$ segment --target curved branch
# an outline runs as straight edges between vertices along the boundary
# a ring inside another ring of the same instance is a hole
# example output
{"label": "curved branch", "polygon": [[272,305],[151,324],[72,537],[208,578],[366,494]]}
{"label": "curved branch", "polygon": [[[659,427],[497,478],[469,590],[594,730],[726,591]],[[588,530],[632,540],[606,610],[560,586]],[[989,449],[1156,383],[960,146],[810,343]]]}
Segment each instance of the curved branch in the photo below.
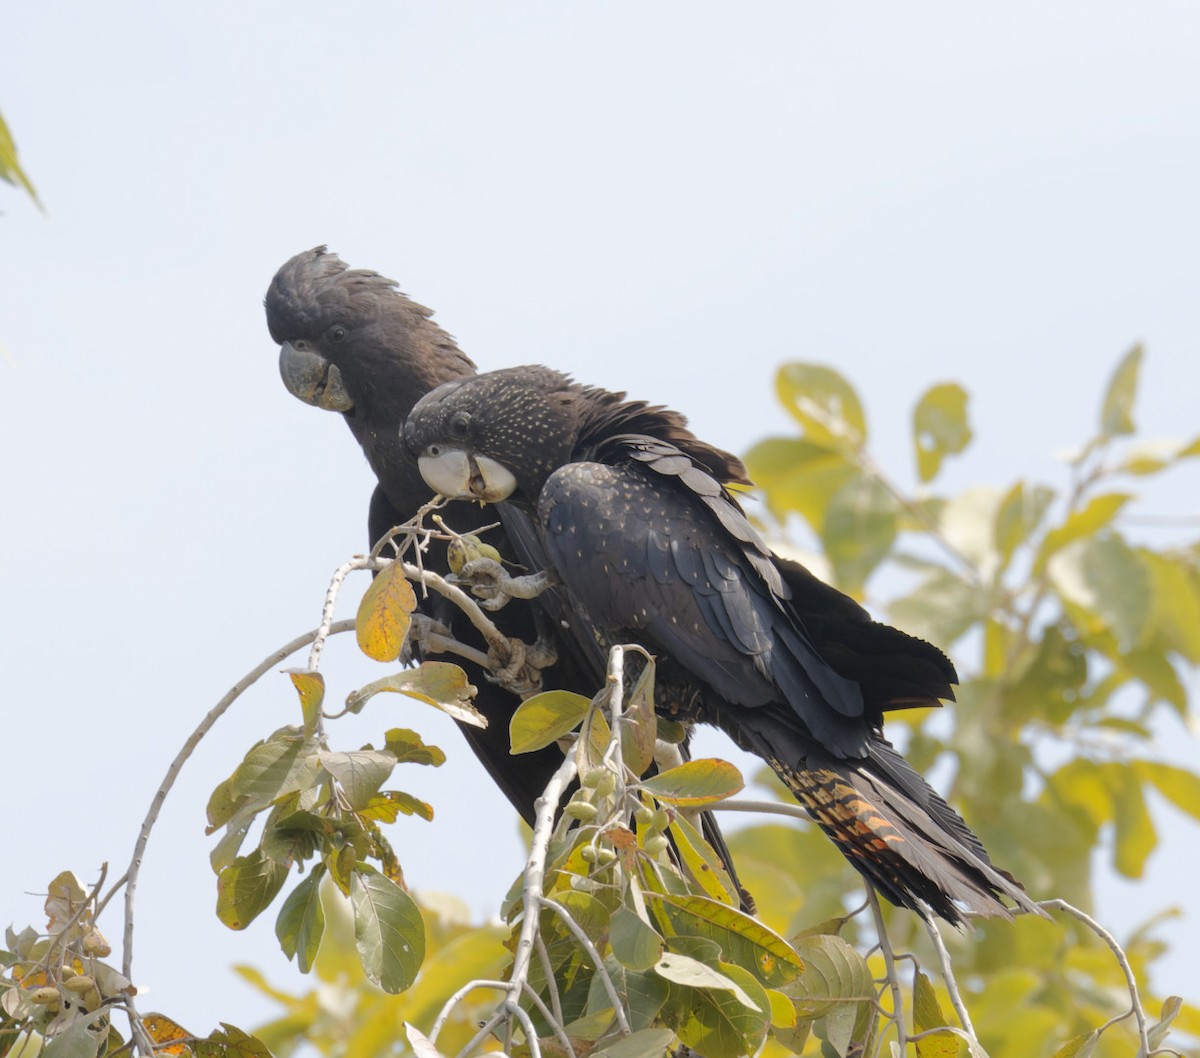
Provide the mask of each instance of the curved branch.
{"label": "curved branch", "polygon": [[[132,980],[133,935],[134,929],[134,904],[138,879],[146,846],[161,809],[183,766],[206,734],[243,693],[266,673],[298,650],[313,642],[323,630],[318,628],[297,637],[271,654],[238,681],[204,717],[172,761],[152,800],[151,806],[140,828],[128,870],[114,886],[114,892],[122,884],[126,885],[122,972],[126,978]],[[331,624],[325,631],[326,636],[349,631],[355,627],[352,619]]]}

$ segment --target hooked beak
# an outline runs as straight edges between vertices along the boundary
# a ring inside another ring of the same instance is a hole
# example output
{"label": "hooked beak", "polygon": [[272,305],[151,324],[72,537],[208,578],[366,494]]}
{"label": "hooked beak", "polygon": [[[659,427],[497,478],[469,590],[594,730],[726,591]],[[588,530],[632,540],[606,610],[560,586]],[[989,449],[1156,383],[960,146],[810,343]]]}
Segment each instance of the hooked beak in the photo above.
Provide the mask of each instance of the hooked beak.
{"label": "hooked beak", "polygon": [[500,463],[486,456],[470,454],[462,449],[431,445],[418,458],[418,467],[426,483],[437,492],[452,499],[472,499],[482,503],[495,503],[507,499],[516,488],[517,482],[512,473]]}
{"label": "hooked beak", "polygon": [[330,411],[347,412],[354,408],[354,403],[345,387],[340,373],[336,365],[308,349],[295,347],[290,341],[281,346],[279,365],[281,377],[288,391],[304,402]]}

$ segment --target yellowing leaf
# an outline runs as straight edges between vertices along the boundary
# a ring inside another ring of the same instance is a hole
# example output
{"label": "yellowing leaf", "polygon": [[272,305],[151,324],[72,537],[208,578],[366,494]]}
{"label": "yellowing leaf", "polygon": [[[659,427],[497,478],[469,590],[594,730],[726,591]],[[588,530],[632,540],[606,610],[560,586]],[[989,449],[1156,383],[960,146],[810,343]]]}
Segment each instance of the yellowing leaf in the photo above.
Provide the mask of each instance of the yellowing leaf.
{"label": "yellowing leaf", "polygon": [[921,482],[928,482],[936,476],[946,455],[959,453],[965,449],[972,439],[972,432],[967,419],[966,409],[968,398],[966,391],[957,383],[934,385],[922,395],[914,410],[913,433],[919,475]]}
{"label": "yellowing leaf", "polygon": [[359,712],[370,698],[381,692],[399,693],[433,706],[446,713],[459,722],[482,728],[487,727],[487,719],[471,703],[477,689],[468,682],[465,672],[457,665],[445,662],[425,661],[416,668],[404,670],[372,682],[347,696],[346,707],[351,712]]}
{"label": "yellowing leaf", "polygon": [[825,443],[832,442],[857,449],[865,442],[867,435],[865,416],[858,396],[852,385],[835,369],[822,365],[798,362],[782,365],[776,377],[777,393],[782,404],[798,421],[812,440]]}
{"label": "yellowing leaf", "polygon": [[579,726],[587,712],[590,702],[588,698],[568,691],[552,690],[534,695],[522,702],[513,715],[510,722],[511,753],[516,754],[532,752],[550,745]]}
{"label": "yellowing leaf", "polygon": [[402,563],[397,561],[384,568],[374,579],[362,598],[356,619],[356,634],[360,648],[368,657],[381,662],[395,661],[399,656],[411,623],[410,615],[416,608],[416,597],[410,584],[404,574]]}
{"label": "yellowing leaf", "polygon": [[705,895],[726,905],[735,906],[739,903],[739,896],[723,863],[699,830],[695,827],[681,814],[676,814],[669,828],[682,868],[703,891]]}
{"label": "yellowing leaf", "polygon": [[1168,764],[1141,760],[1133,761],[1133,767],[1141,780],[1150,782],[1162,796],[1172,803],[1175,807],[1200,821],[1200,775],[1182,768]]}
{"label": "yellowing leaf", "polygon": [[744,781],[738,769],[731,763],[717,759],[708,758],[690,761],[644,780],[641,786],[659,800],[680,805],[695,806],[709,804],[732,796],[744,789]]}
{"label": "yellowing leaf", "polygon": [[156,1044],[155,1053],[176,1056],[187,1054],[189,1050],[185,1042],[174,1042],[191,1040],[193,1035],[171,1019],[156,1013],[151,1013],[142,1017],[142,1024],[150,1038]]}
{"label": "yellowing leaf", "polygon": [[284,670],[297,690],[300,699],[305,732],[314,732],[320,717],[325,693],[324,677],[320,672],[296,669]]}

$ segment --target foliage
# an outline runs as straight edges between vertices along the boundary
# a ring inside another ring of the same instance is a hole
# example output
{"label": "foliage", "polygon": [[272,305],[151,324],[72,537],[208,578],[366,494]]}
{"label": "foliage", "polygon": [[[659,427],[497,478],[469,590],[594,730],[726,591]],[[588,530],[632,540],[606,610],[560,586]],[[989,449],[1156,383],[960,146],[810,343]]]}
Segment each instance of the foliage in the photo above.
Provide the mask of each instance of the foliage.
{"label": "foliage", "polygon": [[[943,777],[952,799],[993,855],[1039,896],[1057,896],[1088,910],[1099,852],[1108,849],[1113,870],[1139,879],[1159,839],[1146,796],[1152,789],[1189,816],[1200,819],[1200,776],[1154,757],[1151,732],[1171,718],[1191,721],[1183,673],[1200,660],[1200,544],[1196,540],[1155,547],[1135,537],[1127,520],[1136,484],[1200,454],[1200,442],[1136,444],[1133,410],[1143,351],[1136,347],[1121,360],[1105,391],[1096,434],[1068,459],[1066,488],[1028,481],[952,494],[936,488],[943,463],[972,441],[965,391],[954,385],[934,385],[917,402],[913,420],[914,456],[921,489],[906,494],[869,455],[867,422],[851,385],[830,369],[790,364],[779,371],[778,393],[800,427],[799,436],[762,441],[746,457],[777,535],[801,526],[821,543],[834,583],[855,595],[882,585],[893,597],[873,600],[896,624],[953,651],[964,679],[952,709],[895,714],[888,727],[916,768]],[[1088,1032],[1122,1009],[1120,972],[1097,937],[1085,931],[1027,918],[1013,926],[989,922],[951,946],[982,1041],[992,1055],[1052,1054],[1052,1040]],[[800,836],[776,824],[736,834],[733,848],[741,871],[772,925],[783,931],[839,912],[854,876],[812,831]],[[1124,946],[1142,981],[1166,946],[1154,933],[1174,911],[1152,913]],[[1105,1034],[1096,1054],[1133,1053],[1131,1029],[1126,1024]],[[889,930],[899,943],[912,944],[912,916],[889,914]],[[1186,1007],[1177,1023],[1200,1032],[1200,1014]]]}
{"label": "foliage", "polygon": [[[417,540],[464,540],[414,523],[396,530],[395,558],[354,558],[335,573],[321,627],[269,656],[208,714],[167,772],[126,875],[102,896],[103,878],[89,893],[68,873],[51,882],[45,932],[9,929],[0,964],[0,1055],[94,1056],[126,1049],[206,1056],[288,1054],[306,1043],[329,1055],[454,1054],[501,1048],[521,1058],[656,1058],[685,1045],[707,1058],[765,1055],[1074,1056],[1154,1053],[1172,1029],[1200,1035],[1200,1013],[1177,998],[1149,999],[1147,975],[1164,950],[1159,913],[1120,944],[1089,917],[1094,851],[1108,844],[1116,871],[1139,878],[1158,839],[1146,795],[1149,789],[1200,818],[1200,775],[1156,759],[1148,747],[1160,713],[1190,719],[1181,673],[1200,659],[1200,544],[1153,546],[1128,533],[1129,483],[1200,454],[1200,444],[1128,445],[1141,352],[1134,349],[1119,366],[1104,397],[1099,432],[1070,460],[1067,490],[1021,481],[1006,489],[933,492],[946,460],[971,444],[965,391],[946,383],[919,399],[912,429],[920,492],[906,495],[869,457],[867,419],[854,388],[831,368],[792,363],[779,372],[779,394],[802,428],[798,437],[767,439],[748,455],[777,537],[804,522],[822,544],[834,581],[857,595],[878,584],[900,585],[885,608],[899,625],[976,657],[953,709],[902,714],[891,725],[915,767],[948,778],[950,795],[995,857],[1061,917],[986,923],[946,941],[917,915],[862,902],[862,882],[814,827],[788,819],[740,830],[731,841],[742,880],[759,902],[757,917],[744,913],[727,870],[702,835],[697,809],[743,808],[803,816],[766,770],[759,780],[783,795],[778,803],[739,803],[743,777],[726,761],[681,759],[678,726],[654,716],[655,663],[637,647],[613,648],[608,684],[592,699],[554,689],[526,698],[509,731],[514,754],[559,743],[565,758],[540,804],[527,869],[508,891],[500,923],[476,928],[443,901],[419,903],[409,892],[383,827],[403,814],[432,818],[432,807],[400,789],[384,789],[400,765],[439,766],[445,755],[409,729],[387,729],[380,747],[334,748],[327,725],[387,692],[406,695],[478,724],[463,670],[440,661],[400,667],[418,621],[413,579],[457,602],[501,659],[510,645],[457,585],[402,559]],[[322,983],[302,996],[280,992],[253,969],[241,973],[282,1006],[281,1016],[252,1037],[229,1025],[197,1038],[163,1015],[136,1011],[129,944],[140,854],[161,802],[192,747],[250,683],[311,641],[308,666],[287,672],[298,698],[296,722],[257,742],[211,796],[208,810],[220,921],[237,930],[277,902],[276,930],[283,952]],[[365,654],[393,668],[328,713],[319,660],[327,636],[353,627]],[[94,922],[121,886],[127,886],[126,952],[121,972],[102,962],[109,949]],[[333,623],[335,598],[348,572],[376,570],[354,622]],[[109,1016],[125,1007],[134,1039],[124,1044]],[[422,643],[466,652],[439,629]]]}
{"label": "foliage", "polygon": [[15,142],[1,113],[0,116],[0,180],[23,189],[40,208],[41,204],[33,186],[20,164]]}
{"label": "foliage", "polygon": [[[739,870],[760,905],[757,920],[742,914],[723,868],[688,817],[685,806],[717,803],[737,792],[741,782],[723,762],[704,761],[647,776],[651,667],[614,684],[635,683],[614,730],[611,702],[552,690],[529,699],[513,720],[514,753],[561,741],[584,780],[555,827],[535,832],[533,862],[545,862],[514,885],[504,906],[512,962],[507,977],[518,1028],[494,1013],[474,1040],[460,1035],[461,1022],[480,1021],[477,995],[408,1031],[409,1045],[422,1056],[504,1044],[511,1054],[540,1051],[653,1056],[683,1042],[710,1058],[753,1052],[809,1054],[886,1053],[899,1010],[910,1050],[919,1055],[1123,1055],[1162,1044],[1170,1028],[1200,1032],[1200,1013],[1174,998],[1146,998],[1147,973],[1166,945],[1153,934],[1165,916],[1155,915],[1120,946],[1086,916],[981,923],[974,934],[950,938],[954,976],[917,969],[901,983],[897,962],[947,969],[916,915],[884,908],[885,935],[860,906],[861,881],[815,828],[788,821],[744,829],[731,838]],[[1133,498],[1113,483],[1160,472],[1200,452],[1197,443],[1126,447],[1141,353],[1135,349],[1118,368],[1104,400],[1100,431],[1069,463],[1069,489],[1019,482],[1007,489],[933,493],[945,460],[971,444],[966,392],[956,385],[933,386],[917,403],[912,434],[921,493],[906,496],[870,459],[866,416],[852,386],[831,368],[795,364],[780,371],[779,394],[802,428],[800,437],[765,440],[748,456],[778,536],[800,516],[822,543],[837,584],[856,594],[877,582],[909,578],[887,608],[897,624],[980,657],[952,709],[900,715],[893,726],[915,766],[950,777],[951,795],[997,859],[1036,893],[1091,908],[1092,852],[1109,841],[1116,870],[1138,878],[1157,839],[1145,798],[1148,786],[1194,817],[1200,814],[1200,777],[1153,758],[1146,747],[1159,710],[1188,715],[1180,671],[1200,658],[1200,578],[1196,546],[1153,547],[1131,539],[1118,520]],[[353,1025],[387,1018],[391,1050],[412,1010],[405,995],[388,1000],[369,989],[357,994]],[[295,1046],[306,1030],[286,1017],[267,1029],[280,1046]],[[948,1016],[956,977],[973,1020],[970,1032]],[[1162,1009],[1161,1021],[1134,1019],[1126,971],[1141,983],[1138,1008]],[[324,1054],[384,1052],[352,1050],[327,1033],[309,1034]],[[313,1010],[321,991],[280,999],[291,1010]],[[532,934],[540,957],[521,955]]]}

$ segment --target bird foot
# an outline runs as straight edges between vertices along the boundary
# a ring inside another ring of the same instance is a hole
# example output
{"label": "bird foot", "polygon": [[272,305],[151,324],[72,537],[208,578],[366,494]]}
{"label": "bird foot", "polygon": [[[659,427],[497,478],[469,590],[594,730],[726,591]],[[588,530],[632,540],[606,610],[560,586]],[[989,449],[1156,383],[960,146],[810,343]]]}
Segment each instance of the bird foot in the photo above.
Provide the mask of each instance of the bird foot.
{"label": "bird foot", "polygon": [[472,594],[481,600],[481,608],[492,611],[499,610],[514,598],[534,599],[557,582],[553,574],[545,571],[529,575],[513,577],[494,559],[484,557],[468,561],[452,579],[455,583],[470,587]]}
{"label": "bird foot", "polygon": [[452,631],[440,622],[424,614],[414,612],[411,616],[410,629],[399,658],[400,663],[406,666],[427,659],[430,655],[442,652],[438,640],[452,639]]}
{"label": "bird foot", "polygon": [[489,678],[499,686],[523,698],[539,692],[542,688],[541,669],[555,660],[552,655],[547,662],[547,652],[537,645],[530,645],[517,638],[508,638],[504,648],[491,647],[488,654],[491,671]]}

